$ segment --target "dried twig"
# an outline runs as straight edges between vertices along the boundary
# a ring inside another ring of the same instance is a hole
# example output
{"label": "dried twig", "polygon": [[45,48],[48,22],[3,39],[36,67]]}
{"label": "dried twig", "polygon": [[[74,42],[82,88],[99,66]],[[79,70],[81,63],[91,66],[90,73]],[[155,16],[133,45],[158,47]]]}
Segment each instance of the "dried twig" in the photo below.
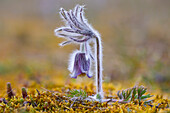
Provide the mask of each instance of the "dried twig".
{"label": "dried twig", "polygon": [[7,90],[8,98],[10,98],[11,99],[14,95],[13,90],[11,86],[11,83],[9,81],[7,84]]}

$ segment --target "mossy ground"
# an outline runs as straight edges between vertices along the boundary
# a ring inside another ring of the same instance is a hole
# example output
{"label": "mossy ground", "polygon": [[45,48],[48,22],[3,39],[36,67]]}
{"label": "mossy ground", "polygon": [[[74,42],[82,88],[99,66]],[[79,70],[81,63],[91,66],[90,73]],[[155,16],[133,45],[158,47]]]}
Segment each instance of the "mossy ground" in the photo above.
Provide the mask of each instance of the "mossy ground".
{"label": "mossy ground", "polygon": [[[93,100],[87,97],[95,95],[95,85],[93,84],[93,80],[86,78],[87,77],[81,78],[80,77],[76,80],[72,80],[71,78],[65,79],[62,76],[58,77],[53,76],[45,82],[45,78],[47,77],[39,79],[39,84],[36,79],[32,80],[28,79],[29,80],[21,78],[25,75],[23,75],[18,78],[21,82],[15,81],[17,78],[13,77],[9,78],[10,83],[11,81],[12,90],[16,95],[10,99],[6,91],[6,80],[2,81],[3,76],[1,80],[1,85],[2,89],[0,95],[1,100],[0,101],[0,112],[23,112],[25,113],[30,112],[34,113],[41,112],[82,112],[86,113],[91,112],[112,112],[122,113],[139,112],[153,113],[158,112],[170,112],[169,105],[170,101],[168,98],[169,94],[165,93],[160,94],[159,91],[153,91],[149,89],[146,93],[149,93],[154,96],[146,100],[152,100],[151,104],[145,104],[144,101],[139,102],[138,100],[125,103],[113,102],[102,102]],[[117,95],[117,92],[127,88],[127,86],[132,87],[133,84],[127,84],[125,87],[125,84],[120,82],[103,82],[104,96],[105,99],[116,99],[120,100]],[[23,97],[22,92],[22,87],[26,87],[25,88],[27,92],[27,96]],[[9,76],[3,77],[7,78],[11,76]]]}

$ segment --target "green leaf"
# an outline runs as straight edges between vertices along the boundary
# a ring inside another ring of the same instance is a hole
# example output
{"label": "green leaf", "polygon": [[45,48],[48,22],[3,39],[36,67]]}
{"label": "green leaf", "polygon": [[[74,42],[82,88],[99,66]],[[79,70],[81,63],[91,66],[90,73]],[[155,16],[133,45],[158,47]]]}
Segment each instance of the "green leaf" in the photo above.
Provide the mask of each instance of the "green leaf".
{"label": "green leaf", "polygon": [[125,100],[125,91],[123,89],[122,94]]}
{"label": "green leaf", "polygon": [[135,101],[133,100],[135,100],[136,92],[136,87],[133,87],[132,90],[132,96],[131,100]]}
{"label": "green leaf", "polygon": [[122,99],[122,95],[121,97],[120,92],[119,90],[117,93],[118,98],[121,99]]}
{"label": "green leaf", "polygon": [[141,99],[144,99],[152,97],[153,95],[148,94],[143,96],[142,95]]}
{"label": "green leaf", "polygon": [[128,89],[127,92],[127,97],[129,97],[131,95],[132,91],[132,89]]}
{"label": "green leaf", "polygon": [[137,97],[139,96],[135,95],[135,99],[139,98]]}
{"label": "green leaf", "polygon": [[144,88],[141,92],[141,97],[145,92],[146,94],[147,89],[148,88]]}
{"label": "green leaf", "polygon": [[98,94],[96,95],[96,99],[99,99],[100,103],[102,98],[101,96],[102,95]]}
{"label": "green leaf", "polygon": [[78,97],[83,96],[81,97],[85,98],[87,97],[87,93],[85,91],[81,90],[71,90],[68,95],[70,97],[75,97],[73,96]]}
{"label": "green leaf", "polygon": [[132,96],[128,96],[124,101],[128,101],[131,97]]}

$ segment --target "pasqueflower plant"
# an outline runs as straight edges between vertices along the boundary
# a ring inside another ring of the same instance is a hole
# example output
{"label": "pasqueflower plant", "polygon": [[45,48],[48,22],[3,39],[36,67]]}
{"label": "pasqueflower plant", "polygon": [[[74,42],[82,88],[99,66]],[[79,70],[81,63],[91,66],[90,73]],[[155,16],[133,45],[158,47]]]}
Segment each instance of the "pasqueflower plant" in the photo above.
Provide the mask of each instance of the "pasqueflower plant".
{"label": "pasqueflower plant", "polygon": [[[85,20],[84,13],[84,6],[76,5],[76,7],[72,10],[66,11],[65,9],[61,8],[59,14],[60,12],[60,15],[65,22],[65,26],[63,27],[58,28],[54,31],[56,36],[65,38],[67,40],[61,43],[60,46],[64,46],[71,43],[80,45],[80,50],[74,51],[70,58],[69,67],[68,69],[70,70],[71,74],[70,74],[72,78],[77,78],[77,76],[82,75],[87,75],[90,79],[92,76],[92,75],[90,71],[92,70],[92,64],[95,63],[96,84],[96,93],[95,98],[99,98],[101,99],[103,98],[102,81],[102,49],[101,38],[98,32],[95,30],[93,28],[88,22],[86,18]],[[95,52],[91,51],[91,47],[90,43],[94,43],[94,51]]]}

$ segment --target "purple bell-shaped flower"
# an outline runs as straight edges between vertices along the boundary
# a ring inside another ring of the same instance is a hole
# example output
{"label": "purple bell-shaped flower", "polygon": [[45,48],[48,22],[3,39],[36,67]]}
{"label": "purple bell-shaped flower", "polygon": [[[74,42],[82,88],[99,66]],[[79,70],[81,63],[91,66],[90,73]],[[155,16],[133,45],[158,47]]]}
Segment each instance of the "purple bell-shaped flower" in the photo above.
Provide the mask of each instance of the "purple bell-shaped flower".
{"label": "purple bell-shaped flower", "polygon": [[89,75],[90,67],[90,59],[86,53],[84,52],[79,52],[81,51],[77,52],[76,53],[74,57],[73,56],[74,59],[72,69],[71,71],[70,69],[71,73],[71,77],[73,78],[77,78],[78,75],[81,76],[87,75],[89,78],[93,77]]}

